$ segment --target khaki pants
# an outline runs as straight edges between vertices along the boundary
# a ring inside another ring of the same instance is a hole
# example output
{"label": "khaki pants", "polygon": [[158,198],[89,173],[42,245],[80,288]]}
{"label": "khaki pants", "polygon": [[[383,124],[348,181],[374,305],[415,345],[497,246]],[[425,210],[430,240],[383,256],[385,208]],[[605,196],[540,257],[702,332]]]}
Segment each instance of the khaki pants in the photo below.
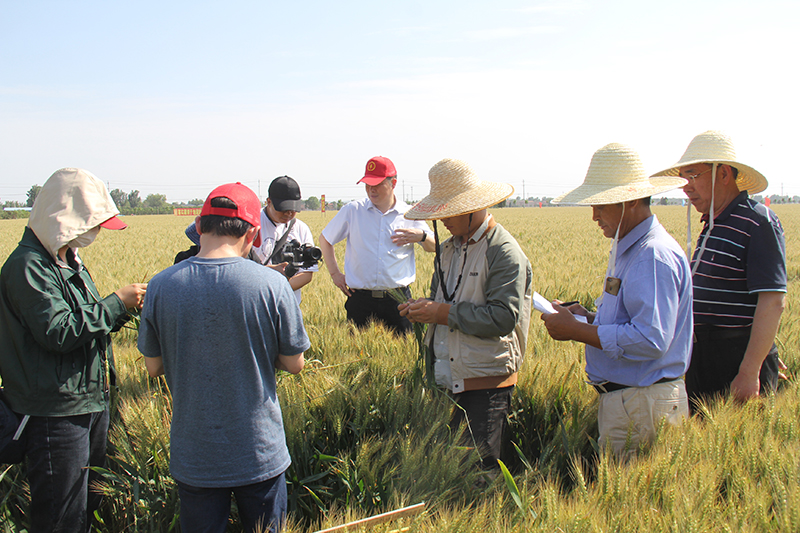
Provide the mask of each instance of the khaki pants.
{"label": "khaki pants", "polygon": [[674,381],[654,384],[648,387],[632,387],[599,395],[599,410],[598,414],[599,436],[598,442],[601,448],[609,446],[614,454],[622,458],[628,458],[637,453],[642,446],[654,442],[657,427],[663,417],[670,425],[679,425],[682,418],[688,418],[689,412],[687,396],[684,380],[678,379]]}

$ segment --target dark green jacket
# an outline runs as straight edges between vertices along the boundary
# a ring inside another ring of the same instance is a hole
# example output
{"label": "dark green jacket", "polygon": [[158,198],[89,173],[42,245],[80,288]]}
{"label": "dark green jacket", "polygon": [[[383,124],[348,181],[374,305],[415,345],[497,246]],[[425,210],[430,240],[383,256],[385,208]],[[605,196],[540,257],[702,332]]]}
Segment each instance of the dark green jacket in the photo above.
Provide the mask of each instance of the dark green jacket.
{"label": "dark green jacket", "polygon": [[75,269],[58,265],[30,228],[26,228],[23,237],[0,271],[0,376],[6,397],[15,412],[37,416],[67,416],[102,411],[108,404],[108,373],[113,367],[110,333],[117,322],[126,316],[125,304],[114,294],[101,299],[88,271],[82,267]]}

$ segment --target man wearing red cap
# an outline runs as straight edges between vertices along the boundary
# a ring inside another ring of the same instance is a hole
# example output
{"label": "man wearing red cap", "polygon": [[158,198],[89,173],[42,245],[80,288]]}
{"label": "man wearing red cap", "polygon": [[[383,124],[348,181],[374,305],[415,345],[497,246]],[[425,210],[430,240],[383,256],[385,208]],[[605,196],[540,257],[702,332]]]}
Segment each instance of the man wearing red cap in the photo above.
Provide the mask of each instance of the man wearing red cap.
{"label": "man wearing red cap", "polygon": [[196,222],[202,244],[199,253],[152,277],[137,342],[151,376],[165,374],[173,399],[170,470],[178,485],[181,502],[181,528],[185,531],[225,531],[228,524],[231,494],[235,495],[244,531],[254,531],[258,522],[271,531],[280,531],[288,503],[284,471],[291,465],[276,390],[275,369],[299,373],[304,365],[303,352],[310,347],[297,301],[286,279],[280,272],[245,259],[253,246],[260,246],[260,201],[252,190],[239,183],[220,186],[209,195]]}
{"label": "man wearing red cap", "polygon": [[[347,297],[345,305],[348,319],[360,327],[366,327],[371,320],[379,320],[399,335],[412,329],[408,318],[401,317],[395,301],[389,294],[389,289],[400,289],[410,298],[409,286],[415,279],[415,264],[414,243],[419,243],[426,252],[433,252],[435,247],[430,229],[424,221],[409,221],[403,216],[411,207],[394,195],[397,179],[397,173],[391,159],[380,156],[368,160],[364,177],[358,183],[365,183],[367,198],[346,204],[324,229],[320,238],[320,245],[325,263],[334,283]],[[334,244],[347,239],[345,254],[345,273],[341,272],[334,253]]]}

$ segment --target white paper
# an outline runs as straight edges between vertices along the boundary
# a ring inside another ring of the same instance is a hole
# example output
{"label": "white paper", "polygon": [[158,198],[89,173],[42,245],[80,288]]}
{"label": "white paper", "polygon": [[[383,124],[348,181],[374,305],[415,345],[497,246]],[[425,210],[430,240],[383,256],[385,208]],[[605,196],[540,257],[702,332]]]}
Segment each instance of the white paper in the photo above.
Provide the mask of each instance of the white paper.
{"label": "white paper", "polygon": [[533,292],[533,304],[535,309],[540,312],[544,314],[552,314],[556,312],[551,303],[541,295],[537,292]]}
{"label": "white paper", "polygon": [[[546,299],[541,295],[537,292],[534,291],[533,296],[533,305],[535,309],[544,314],[552,314],[557,312],[553,307],[550,301]],[[586,317],[579,315],[573,313],[573,317],[580,322],[587,323]]]}

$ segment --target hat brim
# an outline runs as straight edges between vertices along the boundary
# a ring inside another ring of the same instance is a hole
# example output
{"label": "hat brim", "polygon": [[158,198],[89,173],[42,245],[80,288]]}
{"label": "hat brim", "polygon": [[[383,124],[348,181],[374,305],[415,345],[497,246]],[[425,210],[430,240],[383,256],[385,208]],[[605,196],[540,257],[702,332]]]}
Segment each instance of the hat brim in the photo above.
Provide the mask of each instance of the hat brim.
{"label": "hat brim", "polygon": [[588,205],[606,205],[620,203],[648,197],[682,187],[687,183],[686,179],[678,177],[660,177],[651,178],[645,182],[628,184],[606,188],[602,188],[592,184],[584,184],[571,191],[552,200],[551,204]]}
{"label": "hat brim", "polygon": [[372,176],[365,176],[357,182],[357,184],[364,183],[371,186],[376,186],[378,185],[387,179],[393,179],[397,177],[395,176],[378,177]]}
{"label": "hat brim", "polygon": [[751,195],[762,192],[768,187],[768,181],[760,172],[749,166],[736,161],[719,159],[693,159],[695,160],[680,161],[672,166],[653,175],[653,177],[668,176],[679,176],[680,172],[680,168],[695,164],[722,164],[729,165],[737,169],[736,185],[740,191],[746,191]]}
{"label": "hat brim", "polygon": [[417,220],[438,220],[471,213],[482,210],[497,204],[510,197],[515,190],[511,184],[482,181],[477,186],[456,194],[452,194],[445,197],[436,197],[430,194],[418,202],[404,215],[406,219]]}
{"label": "hat brim", "polygon": [[273,206],[275,210],[280,212],[287,211],[300,211],[304,206],[304,202],[301,200],[293,200],[289,199],[281,200],[274,200],[270,199]]}
{"label": "hat brim", "polygon": [[116,216],[114,216],[105,221],[100,224],[100,226],[106,229],[113,230],[120,230],[124,229],[129,226],[121,220]]}

